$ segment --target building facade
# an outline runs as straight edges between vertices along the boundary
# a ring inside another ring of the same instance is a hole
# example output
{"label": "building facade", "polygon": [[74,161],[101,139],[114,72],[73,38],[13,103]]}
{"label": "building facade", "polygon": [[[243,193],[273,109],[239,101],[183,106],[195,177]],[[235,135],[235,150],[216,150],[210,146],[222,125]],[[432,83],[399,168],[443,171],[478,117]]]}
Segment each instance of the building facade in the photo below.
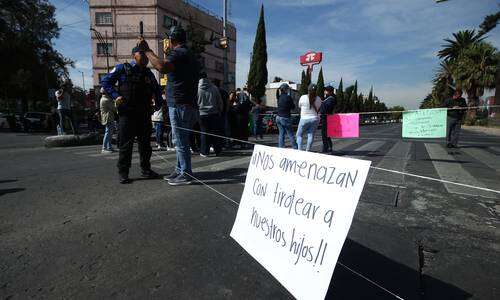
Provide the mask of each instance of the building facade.
{"label": "building facade", "polygon": [[[93,84],[96,89],[100,84],[100,79],[117,64],[132,60],[131,50],[137,42],[140,32],[139,22],[143,21],[143,35],[153,51],[161,57],[164,57],[163,48],[163,42],[169,29],[173,25],[181,25],[185,30],[189,26],[195,29],[198,35],[203,37],[212,43],[206,45],[205,51],[202,55],[202,60],[209,79],[223,81],[224,57],[224,51],[219,45],[219,40],[222,36],[223,26],[222,18],[212,13],[208,10],[188,0],[89,0],[91,24],[93,79]],[[236,29],[232,23],[227,22],[226,33],[228,40],[228,80],[227,84],[230,89],[234,89],[235,83],[236,48]],[[161,76],[158,72],[154,71],[158,81]],[[106,55],[106,44],[109,53]]]}

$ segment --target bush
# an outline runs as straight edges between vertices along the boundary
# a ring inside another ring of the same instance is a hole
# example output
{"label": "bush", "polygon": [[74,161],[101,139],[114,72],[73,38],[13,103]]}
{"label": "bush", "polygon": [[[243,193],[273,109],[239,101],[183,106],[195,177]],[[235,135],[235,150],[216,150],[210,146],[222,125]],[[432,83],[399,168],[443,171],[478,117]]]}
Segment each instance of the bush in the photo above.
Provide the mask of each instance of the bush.
{"label": "bush", "polygon": [[471,126],[475,125],[476,119],[472,118],[471,118],[467,116],[464,121],[463,124],[467,126]]}

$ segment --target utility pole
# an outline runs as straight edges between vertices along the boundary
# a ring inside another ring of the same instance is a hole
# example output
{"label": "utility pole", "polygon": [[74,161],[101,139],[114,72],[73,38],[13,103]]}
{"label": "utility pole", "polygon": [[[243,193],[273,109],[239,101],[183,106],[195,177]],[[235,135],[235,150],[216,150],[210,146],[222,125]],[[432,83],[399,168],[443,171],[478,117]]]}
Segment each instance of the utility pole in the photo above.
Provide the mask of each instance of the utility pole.
{"label": "utility pole", "polygon": [[227,38],[227,3],[228,0],[223,0],[223,38],[226,42],[227,44],[223,49],[223,85],[224,89],[228,90],[229,81],[228,74],[229,70],[228,69],[228,56],[229,42]]}
{"label": "utility pole", "polygon": [[84,72],[79,70],[78,70],[82,75],[82,80],[83,90],[85,93],[85,85]]}
{"label": "utility pole", "polygon": [[108,75],[110,71],[109,68],[109,56],[108,41],[107,30],[105,30],[105,43],[106,59],[107,71]]}

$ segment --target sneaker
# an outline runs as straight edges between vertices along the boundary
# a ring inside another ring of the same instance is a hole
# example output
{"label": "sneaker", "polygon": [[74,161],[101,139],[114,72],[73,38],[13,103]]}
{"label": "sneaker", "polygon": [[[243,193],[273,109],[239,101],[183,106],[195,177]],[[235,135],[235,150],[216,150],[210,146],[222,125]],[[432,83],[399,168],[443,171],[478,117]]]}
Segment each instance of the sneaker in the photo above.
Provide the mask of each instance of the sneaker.
{"label": "sneaker", "polygon": [[169,182],[169,181],[174,179],[178,177],[180,175],[176,172],[171,173],[170,175],[166,176],[163,177],[164,180]]}
{"label": "sneaker", "polygon": [[104,154],[109,154],[115,152],[112,150],[106,149],[102,149],[101,153]]}
{"label": "sneaker", "polygon": [[192,181],[191,177],[184,175],[180,175],[175,178],[169,181],[168,183],[173,186],[186,185],[188,185],[192,183]]}
{"label": "sneaker", "polygon": [[157,150],[159,150],[159,151],[163,149],[164,148],[160,145],[157,145]]}
{"label": "sneaker", "polygon": [[173,147],[168,147],[167,145],[167,149],[166,147],[167,151],[175,151],[175,148]]}
{"label": "sneaker", "polygon": [[215,151],[216,150],[212,147],[210,147],[209,152],[214,153]]}
{"label": "sneaker", "polygon": [[200,153],[200,156],[203,157],[207,157],[209,156],[202,153]]}
{"label": "sneaker", "polygon": [[122,184],[127,184],[131,182],[131,180],[129,178],[128,174],[124,173],[119,173],[119,183]]}
{"label": "sneaker", "polygon": [[141,177],[150,179],[154,179],[159,177],[159,174],[151,170],[143,170],[141,173]]}

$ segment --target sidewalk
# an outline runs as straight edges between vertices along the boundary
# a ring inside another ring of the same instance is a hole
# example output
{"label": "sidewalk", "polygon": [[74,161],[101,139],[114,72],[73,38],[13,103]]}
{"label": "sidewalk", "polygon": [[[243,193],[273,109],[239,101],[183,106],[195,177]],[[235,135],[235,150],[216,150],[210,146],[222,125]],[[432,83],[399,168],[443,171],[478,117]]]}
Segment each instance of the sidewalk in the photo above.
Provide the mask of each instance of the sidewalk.
{"label": "sidewalk", "polygon": [[466,130],[478,133],[483,133],[489,135],[500,136],[500,128],[493,127],[475,126],[465,126],[461,127],[465,130]]}

